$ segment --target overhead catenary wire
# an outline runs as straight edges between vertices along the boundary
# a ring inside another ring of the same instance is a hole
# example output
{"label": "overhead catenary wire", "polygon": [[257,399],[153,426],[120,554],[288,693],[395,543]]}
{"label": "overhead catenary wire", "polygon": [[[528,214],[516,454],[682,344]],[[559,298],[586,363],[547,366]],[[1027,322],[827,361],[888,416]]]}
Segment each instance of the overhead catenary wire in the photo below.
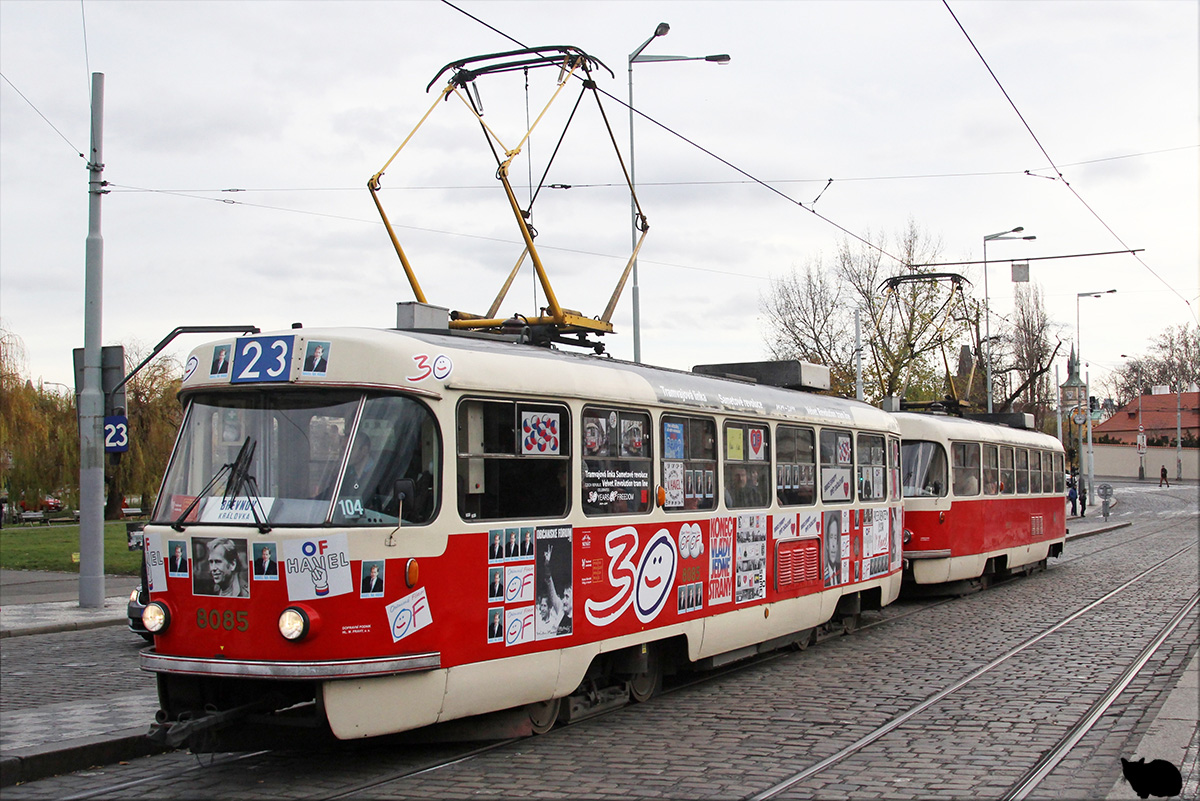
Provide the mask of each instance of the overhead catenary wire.
{"label": "overhead catenary wire", "polygon": [[79,157],[86,158],[86,155],[75,146],[40,110],[32,101],[30,101],[10,79],[1,72],[0,76],[41,118],[65,141]]}
{"label": "overhead catenary wire", "polygon": [[1003,85],[950,6],[948,0],[943,0],[943,4],[1012,108],[1054,171],[1057,178],[1088,211],[1122,246],[1128,250],[1139,263],[1183,301],[1193,318],[1200,322],[1190,301],[1172,286],[1135,252],[1128,245],[1102,217],[1092,207],[1066,179],[1036,135],[1031,127]]}

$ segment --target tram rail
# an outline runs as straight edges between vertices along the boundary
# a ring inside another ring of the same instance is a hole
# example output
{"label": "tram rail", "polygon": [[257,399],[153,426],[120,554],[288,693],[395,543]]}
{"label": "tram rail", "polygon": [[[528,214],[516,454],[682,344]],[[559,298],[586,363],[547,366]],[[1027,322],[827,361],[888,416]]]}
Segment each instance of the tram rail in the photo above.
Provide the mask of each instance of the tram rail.
{"label": "tram rail", "polygon": [[[1032,646],[1153,574],[1166,564],[1196,547],[1191,543],[1155,563],[1093,601],[1084,606],[885,723],[847,747],[776,784],[746,798],[753,799],[775,798],[806,779],[841,763],[908,722],[941,701],[1004,664]],[[1016,800],[1026,798],[1093,726],[1200,601],[1200,594],[1193,594],[1096,703],[1003,797]],[[341,789],[335,793],[307,796],[311,801],[350,798],[409,779],[460,764],[519,743],[531,741],[527,736],[493,741],[484,746],[465,749],[448,744],[453,753]],[[81,800],[112,796],[143,785],[163,787],[165,782],[185,781],[188,774],[268,757],[273,751],[264,750],[245,753],[215,755],[181,771],[177,766],[148,777],[98,788],[67,798]],[[788,649],[741,661],[664,686],[662,696],[703,684],[789,656]],[[924,614],[962,599],[958,596],[921,600],[912,607],[896,613],[862,623],[856,629],[863,631]],[[1056,562],[1063,564],[1088,559],[1115,548],[1125,547],[1170,531],[1169,526],[1109,544],[1085,554],[1059,557]],[[537,743],[574,727],[573,722],[538,737]],[[620,710],[612,709],[582,720],[601,718]]]}

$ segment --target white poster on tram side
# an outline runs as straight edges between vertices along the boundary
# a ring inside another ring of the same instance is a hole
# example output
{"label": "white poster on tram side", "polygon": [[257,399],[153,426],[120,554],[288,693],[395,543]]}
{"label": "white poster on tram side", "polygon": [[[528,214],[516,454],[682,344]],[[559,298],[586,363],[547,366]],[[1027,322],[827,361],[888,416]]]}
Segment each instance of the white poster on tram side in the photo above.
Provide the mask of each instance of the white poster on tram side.
{"label": "white poster on tram side", "polygon": [[763,599],[766,592],[766,514],[743,514],[737,516],[736,575],[736,585],[735,602],[740,603]]}
{"label": "white poster on tram side", "polygon": [[664,487],[666,495],[664,504],[664,508],[682,508],[685,503],[685,474],[683,462],[665,461],[663,465]]}
{"label": "white poster on tram side", "polygon": [[162,534],[154,533],[145,535],[143,542],[147,581],[148,583],[147,590],[151,592],[161,592],[167,590],[166,557],[162,544]]}

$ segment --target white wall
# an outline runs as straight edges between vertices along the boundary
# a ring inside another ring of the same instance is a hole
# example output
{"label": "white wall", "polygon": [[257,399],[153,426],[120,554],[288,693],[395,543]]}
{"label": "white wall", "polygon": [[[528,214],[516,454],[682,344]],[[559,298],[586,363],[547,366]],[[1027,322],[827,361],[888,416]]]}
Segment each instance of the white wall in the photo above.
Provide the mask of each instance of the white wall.
{"label": "white wall", "polygon": [[[1137,478],[1139,466],[1139,455],[1134,445],[1094,444],[1094,472],[1096,476],[1107,476]],[[1174,481],[1177,477],[1177,452],[1175,447],[1148,447],[1145,456],[1145,472],[1147,480],[1158,481],[1160,468],[1166,464],[1169,478]],[[1200,450],[1193,448],[1183,448],[1181,454],[1182,478],[1192,480],[1200,479]],[[1087,445],[1085,440],[1084,448],[1085,458]],[[1086,473],[1086,457],[1083,463]]]}

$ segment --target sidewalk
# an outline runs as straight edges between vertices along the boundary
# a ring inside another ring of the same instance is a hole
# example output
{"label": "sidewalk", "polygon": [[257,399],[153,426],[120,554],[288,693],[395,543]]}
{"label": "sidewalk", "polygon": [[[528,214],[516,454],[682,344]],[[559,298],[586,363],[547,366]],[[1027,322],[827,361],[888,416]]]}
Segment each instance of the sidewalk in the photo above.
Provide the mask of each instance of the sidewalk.
{"label": "sidewalk", "polygon": [[[0,720],[0,787],[166,750],[144,737],[158,705],[154,681],[145,681],[135,690],[98,686],[70,698],[26,708],[5,708]],[[77,574],[0,570],[0,667],[6,695],[21,687],[42,691],[44,683],[64,680],[19,662],[16,655],[38,650],[53,651],[53,634],[127,625],[127,604],[130,591],[139,584],[137,577],[105,576],[106,599],[103,608],[85,609],[78,605],[78,578]],[[139,638],[131,632],[119,631],[121,645],[129,644],[107,655],[112,663],[93,670],[123,674],[137,673],[136,651]],[[82,662],[89,663],[95,655],[79,655]]]}

